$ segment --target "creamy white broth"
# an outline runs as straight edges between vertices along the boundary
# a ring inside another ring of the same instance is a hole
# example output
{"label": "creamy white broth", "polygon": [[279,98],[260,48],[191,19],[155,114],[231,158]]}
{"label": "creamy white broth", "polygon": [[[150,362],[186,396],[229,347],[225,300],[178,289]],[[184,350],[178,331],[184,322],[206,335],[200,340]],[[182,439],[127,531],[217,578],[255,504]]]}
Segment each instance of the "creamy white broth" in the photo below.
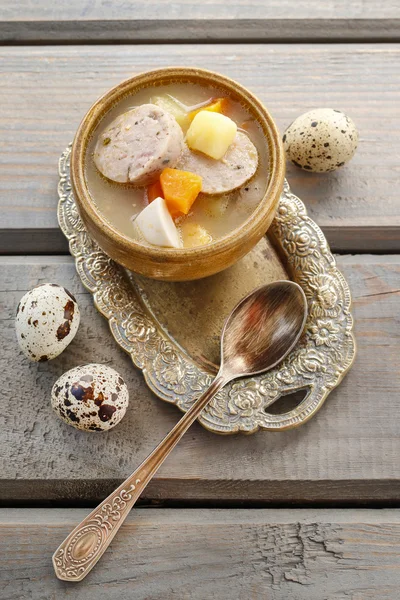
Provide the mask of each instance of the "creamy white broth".
{"label": "creamy white broth", "polygon": [[[113,121],[116,117],[134,107],[152,102],[152,98],[168,94],[186,106],[192,107],[216,97],[227,97],[227,93],[212,87],[206,87],[189,83],[178,84],[145,88],[134,95],[126,97],[114,106],[104,117],[95,131],[88,145],[86,156],[85,172],[88,189],[93,201],[110,224],[124,234],[135,239],[135,230],[132,224],[133,220],[148,203],[145,188],[126,183],[122,184],[108,180],[98,171],[93,160],[94,147],[99,133]],[[188,215],[180,217],[176,220],[177,227],[184,223],[195,223],[204,227],[211,236],[213,242],[218,240],[243,224],[263,197],[269,179],[269,165],[268,150],[261,127],[239,103],[229,99],[229,109],[223,112],[237,123],[239,128],[244,127],[244,130],[257,148],[259,161],[256,174],[242,187],[227,194],[212,196],[200,193]],[[140,243],[147,244],[141,238]]]}

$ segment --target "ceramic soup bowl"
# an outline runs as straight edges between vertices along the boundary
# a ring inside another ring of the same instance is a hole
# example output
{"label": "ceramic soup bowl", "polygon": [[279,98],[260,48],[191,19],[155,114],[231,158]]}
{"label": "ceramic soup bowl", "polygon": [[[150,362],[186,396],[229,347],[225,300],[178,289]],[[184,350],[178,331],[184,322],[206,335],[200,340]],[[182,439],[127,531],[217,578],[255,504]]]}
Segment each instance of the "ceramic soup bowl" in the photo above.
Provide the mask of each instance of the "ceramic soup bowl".
{"label": "ceramic soup bowl", "polygon": [[[71,178],[74,196],[81,216],[91,236],[112,259],[131,270],[145,276],[162,280],[179,281],[198,279],[214,274],[230,266],[248,253],[266,232],[272,221],[278,204],[284,181],[285,164],[283,148],[278,130],[268,111],[254,95],[238,83],[222,75],[202,69],[182,67],[170,67],[139,74],[115,86],[94,103],[82,120],[74,139],[71,158]],[[269,159],[269,177],[265,192],[254,210],[243,224],[223,237],[207,245],[180,249],[144,245],[118,231],[102,214],[89,192],[85,176],[85,161],[89,159],[86,152],[88,143],[104,115],[122,99],[135,93],[144,88],[186,82],[217,88],[242,105],[262,128]]]}

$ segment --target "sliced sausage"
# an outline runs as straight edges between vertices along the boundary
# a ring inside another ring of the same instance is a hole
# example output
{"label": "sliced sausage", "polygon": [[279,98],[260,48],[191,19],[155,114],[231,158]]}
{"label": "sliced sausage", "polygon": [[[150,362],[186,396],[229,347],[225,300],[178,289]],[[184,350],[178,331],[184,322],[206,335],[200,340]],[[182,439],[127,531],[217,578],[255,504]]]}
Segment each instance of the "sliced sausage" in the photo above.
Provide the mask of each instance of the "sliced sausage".
{"label": "sliced sausage", "polygon": [[241,186],[255,174],[258,164],[258,155],[256,147],[245,133],[238,131],[233,142],[222,159],[218,160],[212,159],[201,153],[192,151],[185,145],[183,152],[176,166],[176,168],[196,173],[202,177],[202,192],[206,194],[216,194],[229,192]]}
{"label": "sliced sausage", "polygon": [[129,182],[142,185],[155,180],[166,166],[174,167],[182,151],[184,144],[182,130],[174,118],[160,107],[152,104],[144,104],[119,116],[99,135],[94,152],[94,162],[101,173],[107,178],[117,182]]}

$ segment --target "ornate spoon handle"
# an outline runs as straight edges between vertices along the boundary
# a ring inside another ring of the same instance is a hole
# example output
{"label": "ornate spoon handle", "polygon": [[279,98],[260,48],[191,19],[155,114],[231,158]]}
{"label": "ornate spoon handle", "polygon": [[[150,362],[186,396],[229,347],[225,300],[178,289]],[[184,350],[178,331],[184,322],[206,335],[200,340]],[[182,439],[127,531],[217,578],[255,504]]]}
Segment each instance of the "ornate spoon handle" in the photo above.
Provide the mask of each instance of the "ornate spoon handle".
{"label": "ornate spoon handle", "polygon": [[87,575],[101,557],[118,531],[134,504],[156,472],[190,426],[200,414],[203,409],[213,397],[228,381],[219,373],[209,388],[193,405],[161,442],[136,470],[133,474],[129,477],[94,510],[73,530],[55,552],[53,556],[53,564],[57,578],[68,581],[80,581]]}

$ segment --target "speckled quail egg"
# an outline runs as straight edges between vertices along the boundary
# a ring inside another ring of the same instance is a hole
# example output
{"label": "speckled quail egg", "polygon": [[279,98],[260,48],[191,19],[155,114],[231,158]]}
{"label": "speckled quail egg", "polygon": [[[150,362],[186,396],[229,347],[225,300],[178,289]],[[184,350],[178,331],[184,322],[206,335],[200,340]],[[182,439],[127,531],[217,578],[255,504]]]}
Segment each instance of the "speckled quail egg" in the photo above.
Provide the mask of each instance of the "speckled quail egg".
{"label": "speckled quail egg", "polygon": [[61,419],[70,425],[81,430],[94,431],[108,431],[120,422],[124,416],[128,405],[129,397],[127,386],[119,373],[107,365],[97,364],[89,364],[74,368],[66,372],[57,380],[52,389],[51,398],[52,407]]}
{"label": "speckled quail egg", "polygon": [[315,172],[327,172],[332,171],[342,166],[352,158],[357,148],[358,140],[358,133],[354,123],[347,115],[340,111],[329,108],[320,108],[309,111],[300,116],[288,126],[283,136],[283,143],[287,158],[295,165],[305,170]]}
{"label": "speckled quail egg", "polygon": [[18,305],[15,325],[18,343],[25,356],[33,361],[41,362],[53,359],[59,355],[70,343],[74,338],[79,326],[80,316],[78,305],[73,295],[65,288],[59,285],[51,283],[45,283],[34,288],[25,294]]}

